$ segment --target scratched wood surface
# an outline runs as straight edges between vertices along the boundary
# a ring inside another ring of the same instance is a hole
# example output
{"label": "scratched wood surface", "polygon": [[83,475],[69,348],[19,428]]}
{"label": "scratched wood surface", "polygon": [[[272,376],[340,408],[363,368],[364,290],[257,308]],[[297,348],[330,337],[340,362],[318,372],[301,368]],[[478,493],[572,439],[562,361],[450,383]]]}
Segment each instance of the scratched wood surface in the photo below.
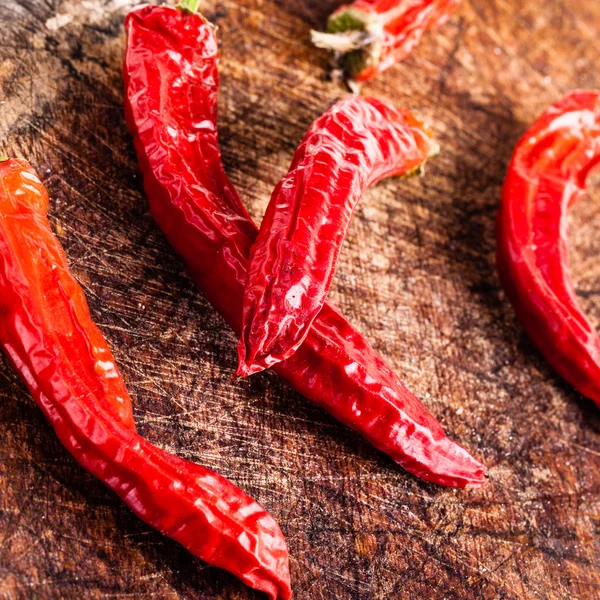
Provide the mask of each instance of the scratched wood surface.
{"label": "scratched wood surface", "polygon": [[[600,420],[598,410],[555,376],[522,332],[499,285],[494,266],[494,221],[503,176],[514,144],[536,114],[571,88],[600,86],[600,5],[593,0],[466,0],[446,27],[429,35],[413,55],[363,90],[414,110],[430,122],[443,149],[422,179],[388,181],[369,191],[355,216],[332,292],[333,299],[456,438],[489,466],[490,482],[481,490],[456,492],[420,482],[270,374],[233,384],[236,339],[208,303],[199,295],[148,213],[133,149],[124,124],[121,67],[124,45],[123,16],[136,0],[0,0],[0,153],[28,157],[51,192],[51,221],[88,296],[93,315],[110,342],[134,398],[136,421],[142,434],[164,448],[214,468],[256,498],[277,518],[289,542],[293,583],[297,599],[351,600],[600,599]],[[198,560],[136,519],[123,504],[70,458],[5,361],[1,361],[0,380],[0,599],[142,598],[243,600],[259,597],[232,577]],[[309,28],[321,26],[336,0],[205,0],[205,14],[218,25],[222,51],[221,140],[227,170],[257,220],[309,123],[346,92],[326,78],[327,55],[309,44]],[[600,324],[600,196],[597,184],[572,214],[572,261],[579,297],[595,323]]]}

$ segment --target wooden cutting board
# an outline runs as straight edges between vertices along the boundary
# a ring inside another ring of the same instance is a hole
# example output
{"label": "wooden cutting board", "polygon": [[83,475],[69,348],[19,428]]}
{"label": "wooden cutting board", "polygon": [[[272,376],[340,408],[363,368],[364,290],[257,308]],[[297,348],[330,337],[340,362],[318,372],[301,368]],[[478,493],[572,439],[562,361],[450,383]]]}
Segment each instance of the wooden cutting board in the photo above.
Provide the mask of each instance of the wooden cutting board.
{"label": "wooden cutting board", "polygon": [[[494,264],[494,221],[506,166],[516,141],[538,113],[573,87],[600,87],[600,5],[592,0],[465,0],[448,25],[428,36],[411,57],[365,87],[363,92],[412,109],[430,123],[443,150],[421,179],[390,180],[369,191],[355,214],[331,297],[437,416],[449,433],[489,466],[490,482],[481,490],[453,491],[420,482],[269,373],[233,384],[236,339],[195,288],[148,213],[135,155],[124,121],[121,67],[124,46],[123,17],[135,0],[2,0],[0,14],[0,154],[28,157],[52,194],[51,219],[76,275],[85,288],[93,316],[109,340],[134,399],[136,420],[142,434],[162,447],[218,470],[262,503],[280,523],[289,543],[293,583],[298,600],[600,599],[600,420],[598,410],[555,375],[522,332],[499,285]],[[139,521],[113,494],[79,467],[61,445],[10,368],[0,364],[0,599],[172,598],[241,600],[259,597],[227,573],[207,566]],[[346,92],[326,77],[328,54],[310,46],[309,34],[339,2],[331,0],[205,0],[205,14],[218,25],[222,52],[221,139],[226,168],[257,221],[309,124]],[[600,198],[597,185],[571,216],[572,262],[579,298],[595,323],[600,323]]]}

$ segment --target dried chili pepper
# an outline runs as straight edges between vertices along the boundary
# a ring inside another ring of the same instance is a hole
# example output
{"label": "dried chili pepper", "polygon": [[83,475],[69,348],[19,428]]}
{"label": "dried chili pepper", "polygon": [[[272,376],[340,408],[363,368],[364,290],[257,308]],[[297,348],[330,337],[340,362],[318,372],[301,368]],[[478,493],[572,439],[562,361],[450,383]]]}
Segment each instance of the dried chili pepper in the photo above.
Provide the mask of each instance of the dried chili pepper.
{"label": "dried chili pepper", "polygon": [[239,358],[238,375],[245,376],[258,372],[290,357],[302,343],[326,299],[353,212],[366,187],[390,175],[405,175],[420,169],[429,156],[438,148],[422,125],[407,111],[400,112],[387,103],[370,98],[353,97],[337,103],[313,123],[296,152],[289,171],[276,187],[262,222],[257,240],[251,249],[249,270],[245,288],[242,332],[238,347]]}
{"label": "dried chili pepper", "polygon": [[351,79],[357,82],[363,82],[375,76],[406,57],[420,41],[425,31],[439,26],[446,22],[461,0],[356,0],[350,4],[341,6],[328,18],[327,33],[312,31],[312,42],[319,47],[333,50],[338,64]]}
{"label": "dried chili pepper", "polygon": [[278,525],[262,507],[226,479],[205,468],[172,455],[152,445],[135,431],[129,395],[104,338],[91,319],[83,291],[70,274],[62,247],[52,233],[47,219],[48,199],[46,190],[27,161],[10,159],[0,163],[0,345],[66,448],[81,465],[117,493],[136,515],[207,562],[230,571],[250,586],[267,593],[272,600],[290,598],[287,547]]}
{"label": "dried chili pepper", "polygon": [[[224,172],[221,161],[217,130],[218,54],[214,31],[200,16],[165,7],[144,7],[130,12],[126,20],[127,44],[124,66],[126,117],[137,151],[151,212],[175,250],[182,256],[195,283],[238,335],[241,330],[243,295],[250,248],[257,235],[257,230]],[[291,358],[275,366],[275,370],[296,389],[344,423],[352,427],[414,475],[439,484],[458,487],[484,484],[485,469],[461,447],[447,438],[437,421],[405,387],[379,356],[333,307],[326,303],[305,341]]]}
{"label": "dried chili pepper", "polygon": [[502,202],[497,222],[497,264],[502,283],[523,327],[555,370],[583,394],[600,405],[600,338],[578,305],[568,265],[567,220],[568,209],[584,195],[589,174],[600,165],[600,91],[575,90],[548,109],[526,132],[515,149],[502,192]]}

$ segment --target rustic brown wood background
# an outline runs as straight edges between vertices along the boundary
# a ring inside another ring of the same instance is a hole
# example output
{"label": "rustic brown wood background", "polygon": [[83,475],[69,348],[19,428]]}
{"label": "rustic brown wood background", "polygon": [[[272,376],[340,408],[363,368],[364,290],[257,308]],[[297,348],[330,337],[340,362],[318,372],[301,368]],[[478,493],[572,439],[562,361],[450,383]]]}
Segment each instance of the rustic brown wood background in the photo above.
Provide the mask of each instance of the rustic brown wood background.
{"label": "rustic brown wood background", "polygon": [[[598,410],[555,376],[522,332],[499,286],[494,266],[494,221],[503,176],[514,144],[535,115],[572,87],[600,87],[600,5],[594,0],[465,0],[449,24],[430,35],[412,56],[363,90],[414,110],[430,122],[443,149],[422,179],[387,181],[368,192],[356,214],[333,289],[333,298],[454,436],[489,466],[491,480],[482,490],[456,492],[420,482],[270,374],[232,384],[236,340],[208,303],[199,295],[149,215],[131,142],[124,124],[121,72],[124,15],[135,0],[0,0],[0,153],[29,158],[52,194],[51,220],[87,293],[92,313],[112,346],[134,398],[137,423],[143,435],[164,448],[218,470],[260,501],[279,521],[289,542],[293,583],[298,600],[600,599],[600,420]],[[11,369],[0,362],[0,599],[174,598],[239,600],[259,597],[228,574],[204,564],[136,519],[113,494],[80,468],[63,449]],[[309,123],[346,92],[326,78],[327,55],[309,44],[309,28],[320,26],[339,0],[205,0],[205,15],[218,24],[222,51],[221,140],[227,170],[257,220]],[[572,215],[573,269],[581,301],[596,323],[600,323],[599,196],[598,185]]]}

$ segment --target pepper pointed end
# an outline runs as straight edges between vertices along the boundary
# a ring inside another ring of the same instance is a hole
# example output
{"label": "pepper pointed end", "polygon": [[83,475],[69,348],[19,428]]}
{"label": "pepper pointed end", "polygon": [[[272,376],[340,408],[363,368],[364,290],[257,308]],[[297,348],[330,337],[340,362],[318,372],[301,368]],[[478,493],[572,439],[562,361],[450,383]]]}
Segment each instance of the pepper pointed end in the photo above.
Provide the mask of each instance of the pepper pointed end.
{"label": "pepper pointed end", "polygon": [[476,488],[481,487],[486,484],[489,479],[489,475],[488,474],[485,470],[485,468],[484,468],[480,477],[470,482],[465,485],[465,488]]}
{"label": "pepper pointed end", "polygon": [[440,459],[439,463],[441,479],[436,482],[442,485],[459,488],[474,488],[483,486],[488,481],[487,471],[485,466],[471,455],[467,450],[448,437],[438,443],[438,447]]}
{"label": "pepper pointed end", "polygon": [[[485,466],[469,454],[467,450],[454,441],[442,434],[441,438],[429,438],[424,447],[420,451],[409,456],[405,454],[401,457],[393,457],[405,470],[419,478],[438,485],[455,488],[472,488],[484,486],[488,479]],[[423,460],[423,456],[428,456],[429,460]]]}
{"label": "pepper pointed end", "polygon": [[234,375],[234,379],[245,378],[255,374],[264,371],[269,367],[250,363],[249,363],[245,362],[239,362],[237,369]]}
{"label": "pepper pointed end", "polygon": [[268,344],[263,340],[259,343],[252,344],[242,333],[238,343],[238,366],[235,374],[234,379],[246,377],[259,373],[272,367],[277,364],[287,360],[297,349],[301,344],[304,339],[304,337],[297,343],[289,347],[283,349],[279,346],[274,347],[275,343],[271,340]]}
{"label": "pepper pointed end", "polygon": [[471,469],[469,473],[465,473],[463,480],[464,485],[458,487],[469,488],[479,488],[486,484],[489,478],[486,467],[469,454],[461,446],[461,448],[469,458]]}
{"label": "pepper pointed end", "polygon": [[260,570],[256,573],[247,575],[243,580],[249,586],[266,594],[269,600],[291,600],[293,595],[291,587],[288,556],[283,536],[280,532],[284,551],[278,556],[269,557],[274,560],[274,564],[270,565],[266,570]]}
{"label": "pepper pointed end", "polygon": [[279,580],[275,585],[275,582],[271,590],[262,589],[268,596],[269,600],[291,600],[293,595],[292,592],[289,574],[289,569],[285,576],[280,576]]}
{"label": "pepper pointed end", "polygon": [[251,521],[259,534],[255,539],[255,543],[246,549],[252,554],[248,557],[255,565],[245,563],[244,573],[234,572],[245,584],[266,594],[270,600],[290,600],[292,596],[289,565],[289,554],[285,538],[278,524],[268,512],[254,502],[253,509],[249,506],[245,517]]}
{"label": "pepper pointed end", "polygon": [[238,353],[238,364],[237,369],[233,377],[234,380],[247,377],[260,372],[271,366],[258,360],[256,354],[249,353],[243,335],[239,338],[237,351]]}
{"label": "pepper pointed end", "polygon": [[269,369],[287,359],[289,355],[278,357],[268,354],[260,356],[255,355],[250,359],[245,356],[239,355],[238,367],[233,379],[238,378],[247,377]]}

